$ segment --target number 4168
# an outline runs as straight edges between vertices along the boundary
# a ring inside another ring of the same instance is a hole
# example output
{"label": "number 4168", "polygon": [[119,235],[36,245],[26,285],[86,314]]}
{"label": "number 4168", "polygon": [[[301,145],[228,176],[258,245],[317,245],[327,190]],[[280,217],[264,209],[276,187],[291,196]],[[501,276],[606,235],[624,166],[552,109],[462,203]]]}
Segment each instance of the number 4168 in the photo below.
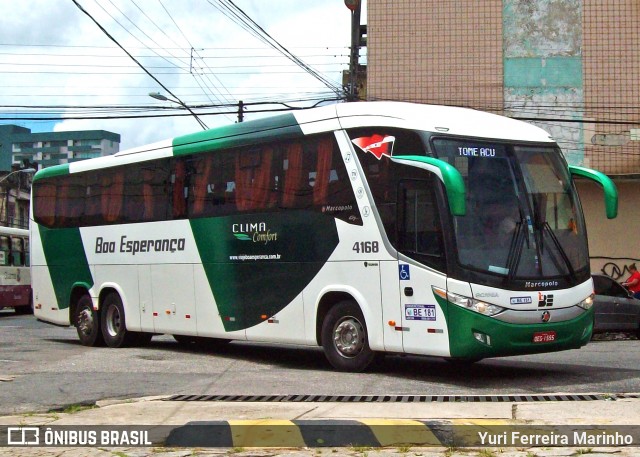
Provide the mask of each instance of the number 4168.
{"label": "number 4168", "polygon": [[358,242],[354,243],[352,250],[358,253],[375,253],[379,252],[379,242],[375,241],[364,241],[362,242]]}

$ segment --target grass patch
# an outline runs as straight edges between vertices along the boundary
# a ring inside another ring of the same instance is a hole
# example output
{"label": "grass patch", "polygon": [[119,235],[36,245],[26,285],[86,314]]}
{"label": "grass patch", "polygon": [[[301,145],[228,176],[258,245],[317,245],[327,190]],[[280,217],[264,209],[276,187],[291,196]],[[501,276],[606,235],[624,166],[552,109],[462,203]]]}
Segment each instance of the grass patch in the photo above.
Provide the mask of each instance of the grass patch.
{"label": "grass patch", "polygon": [[52,414],[59,413],[70,414],[74,414],[82,411],[95,409],[99,407],[94,403],[80,403],[78,404],[73,404],[69,405],[59,408],[50,409],[47,413],[54,413]]}

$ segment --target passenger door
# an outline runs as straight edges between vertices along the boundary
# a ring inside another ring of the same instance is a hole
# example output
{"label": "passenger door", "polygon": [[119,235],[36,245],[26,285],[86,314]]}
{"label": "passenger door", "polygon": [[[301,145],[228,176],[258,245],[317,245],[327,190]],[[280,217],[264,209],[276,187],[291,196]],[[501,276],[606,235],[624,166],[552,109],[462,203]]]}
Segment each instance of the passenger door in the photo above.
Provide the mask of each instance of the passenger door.
{"label": "passenger door", "polygon": [[398,264],[398,272],[402,322],[403,348],[405,352],[445,356],[449,355],[448,334],[445,315],[446,311],[439,306],[433,292],[433,285],[446,291],[446,275],[437,270],[444,270],[444,252],[442,232],[433,180],[404,180],[399,183],[398,193],[397,238],[396,242],[400,257]]}

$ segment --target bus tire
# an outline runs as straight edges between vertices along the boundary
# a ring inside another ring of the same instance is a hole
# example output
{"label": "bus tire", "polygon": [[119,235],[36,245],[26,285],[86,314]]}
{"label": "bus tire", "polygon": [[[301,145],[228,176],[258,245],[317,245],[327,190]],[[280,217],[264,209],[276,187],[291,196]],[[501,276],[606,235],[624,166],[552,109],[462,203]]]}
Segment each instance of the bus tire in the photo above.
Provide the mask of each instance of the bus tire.
{"label": "bus tire", "polygon": [[104,339],[101,331],[100,316],[98,312],[94,310],[92,298],[86,293],[80,297],[76,306],[73,318],[73,322],[76,328],[79,340],[82,345],[91,347],[100,346],[104,346]]}
{"label": "bus tire", "polygon": [[116,348],[127,347],[135,345],[138,338],[138,334],[127,330],[124,308],[119,294],[112,292],[106,296],[101,306],[101,322],[102,334],[105,342],[108,347]]}
{"label": "bus tire", "polygon": [[329,310],[324,319],[322,327],[322,344],[325,355],[331,365],[339,371],[358,372],[364,371],[375,360],[375,352],[370,349],[366,325],[362,311],[356,303],[350,300],[346,300],[338,303]]}

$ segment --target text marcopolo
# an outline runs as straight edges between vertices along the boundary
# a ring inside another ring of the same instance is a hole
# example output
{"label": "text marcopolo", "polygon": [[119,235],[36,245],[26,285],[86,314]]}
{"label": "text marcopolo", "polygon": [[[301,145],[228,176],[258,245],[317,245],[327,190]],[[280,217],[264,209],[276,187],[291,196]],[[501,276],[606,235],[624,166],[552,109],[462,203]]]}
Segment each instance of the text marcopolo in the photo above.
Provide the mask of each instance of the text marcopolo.
{"label": "text marcopolo", "polygon": [[114,241],[109,241],[105,240],[101,237],[96,237],[95,250],[96,254],[114,253],[119,252],[134,255],[137,253],[168,252],[172,253],[185,250],[186,240],[183,238],[145,239],[141,240],[128,240],[126,234],[120,237],[119,245]]}

